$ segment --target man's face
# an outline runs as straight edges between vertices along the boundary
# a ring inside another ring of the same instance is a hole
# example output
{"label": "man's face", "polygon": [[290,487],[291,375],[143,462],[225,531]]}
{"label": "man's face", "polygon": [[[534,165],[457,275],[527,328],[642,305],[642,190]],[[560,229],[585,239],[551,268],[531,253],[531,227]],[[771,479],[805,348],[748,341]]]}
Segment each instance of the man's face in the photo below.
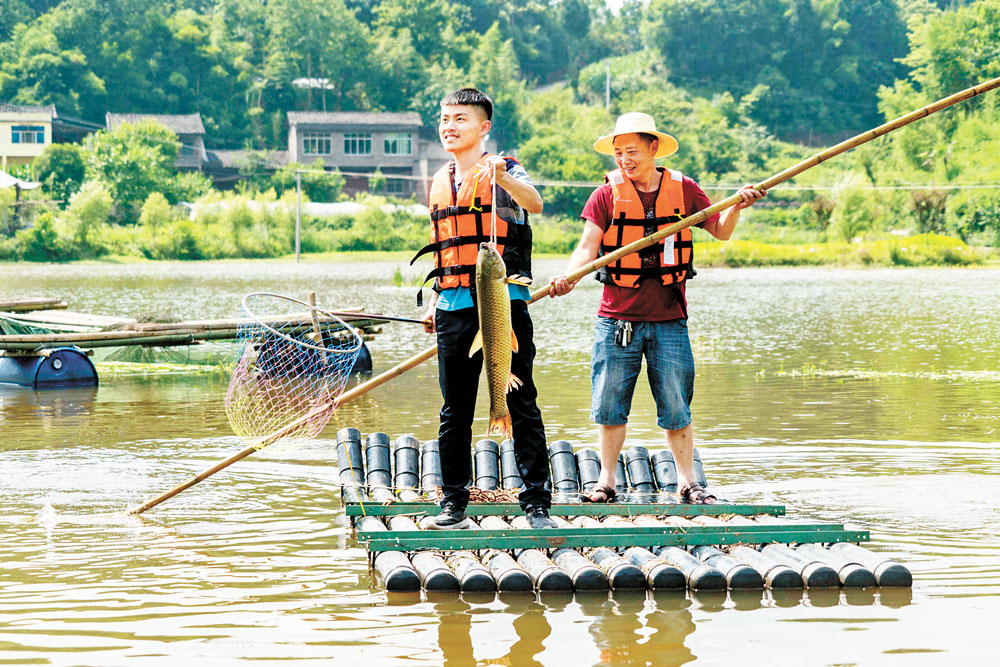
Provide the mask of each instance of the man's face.
{"label": "man's face", "polygon": [[655,161],[654,156],[658,147],[658,139],[648,143],[635,133],[618,135],[614,140],[614,157],[616,163],[631,180],[648,178],[655,169]]}
{"label": "man's face", "polygon": [[439,136],[445,150],[454,153],[473,148],[477,145],[479,141],[489,133],[491,123],[479,107],[468,105],[441,105],[441,112],[439,120]]}

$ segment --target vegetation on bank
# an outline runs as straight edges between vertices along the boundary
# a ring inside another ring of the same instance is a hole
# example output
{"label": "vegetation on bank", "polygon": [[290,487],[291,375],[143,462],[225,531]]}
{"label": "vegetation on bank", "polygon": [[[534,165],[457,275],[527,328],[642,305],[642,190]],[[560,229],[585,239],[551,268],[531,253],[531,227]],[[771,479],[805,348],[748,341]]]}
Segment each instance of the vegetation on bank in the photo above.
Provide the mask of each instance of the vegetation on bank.
{"label": "vegetation on bank", "polygon": [[[764,178],[817,151],[805,144],[830,143],[1000,73],[995,47],[1000,41],[1000,0],[932,2],[928,0],[779,0],[782,12],[769,0],[626,0],[617,14],[586,0],[533,2],[515,12],[507,2],[419,0],[407,3],[297,0],[150,3],[146,0],[15,2],[0,24],[0,99],[20,103],[52,103],[90,118],[107,107],[109,90],[129,91],[128,112],[201,112],[212,136],[262,151],[236,192],[219,193],[198,173],[177,174],[172,167],[178,148],[176,136],[155,124],[126,125],[90,136],[82,146],[50,146],[31,168],[15,174],[46,184],[26,197],[63,200],[59,206],[31,206],[14,216],[11,191],[0,191],[0,260],[59,261],[107,256],[195,259],[284,256],[294,251],[294,189],[296,164],[265,172],[265,148],[284,145],[282,114],[290,109],[417,109],[431,126],[436,102],[445,91],[470,83],[487,89],[498,103],[493,138],[522,161],[540,186],[546,213],[535,221],[535,252],[569,253],[580,236],[579,212],[591,190],[571,183],[598,183],[613,163],[592,150],[594,138],[607,132],[620,112],[645,109],[680,140],[680,150],[665,163],[693,177],[717,200],[747,181]],[[1000,247],[1000,94],[993,92],[900,130],[804,173],[745,214],[735,242],[704,248],[703,260],[724,265],[814,263],[903,264],[976,262],[982,253],[953,247]],[[416,250],[427,242],[427,222],[384,195],[363,195],[360,214],[302,221],[302,251]],[[345,199],[340,173],[311,171],[302,175],[306,200],[331,202]],[[730,42],[710,50],[680,48],[694,34],[712,34]],[[955,239],[910,255],[913,235]],[[300,76],[334,83],[335,88],[296,88],[289,82]],[[530,92],[531,85],[562,81]],[[610,105],[603,98],[610,79]]]}

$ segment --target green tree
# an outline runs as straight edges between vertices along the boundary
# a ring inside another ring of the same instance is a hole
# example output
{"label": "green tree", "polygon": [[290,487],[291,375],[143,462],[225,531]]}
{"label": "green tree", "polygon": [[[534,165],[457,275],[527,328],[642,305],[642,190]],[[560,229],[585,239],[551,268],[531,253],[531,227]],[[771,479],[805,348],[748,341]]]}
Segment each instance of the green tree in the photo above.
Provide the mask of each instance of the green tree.
{"label": "green tree", "polygon": [[132,222],[136,220],[141,205],[152,192],[171,193],[171,183],[173,176],[173,165],[179,145],[176,134],[154,121],[144,121],[136,124],[123,124],[111,131],[101,131],[89,136],[85,144],[88,155],[88,169],[108,187],[120,219]]}
{"label": "green tree", "polygon": [[43,183],[52,197],[58,200],[63,200],[62,208],[64,208],[69,199],[79,188],[85,178],[86,164],[84,150],[77,144],[49,144],[43,151],[32,163],[37,177]]}
{"label": "green tree", "polygon": [[96,239],[95,234],[99,228],[107,223],[112,211],[112,198],[102,182],[91,180],[84,183],[72,197],[69,206],[63,216],[70,228],[76,246],[86,255],[99,254],[100,246]]}

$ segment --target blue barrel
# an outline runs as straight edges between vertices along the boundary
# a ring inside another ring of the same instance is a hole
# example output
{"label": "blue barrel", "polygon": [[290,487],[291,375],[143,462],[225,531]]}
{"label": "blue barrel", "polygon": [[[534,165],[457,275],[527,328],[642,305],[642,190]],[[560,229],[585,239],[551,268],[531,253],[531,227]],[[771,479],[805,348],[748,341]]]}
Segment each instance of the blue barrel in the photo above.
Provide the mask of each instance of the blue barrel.
{"label": "blue barrel", "polygon": [[97,372],[94,365],[83,351],[75,347],[66,347],[47,350],[37,356],[0,356],[0,382],[36,388],[51,388],[65,386],[96,386],[98,382]]}

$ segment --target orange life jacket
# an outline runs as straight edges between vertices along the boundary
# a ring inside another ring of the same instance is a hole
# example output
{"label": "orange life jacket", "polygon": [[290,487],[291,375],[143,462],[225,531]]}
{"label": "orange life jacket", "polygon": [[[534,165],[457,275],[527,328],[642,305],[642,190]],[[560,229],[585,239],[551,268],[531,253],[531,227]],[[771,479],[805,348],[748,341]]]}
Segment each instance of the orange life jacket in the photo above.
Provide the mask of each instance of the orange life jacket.
{"label": "orange life jacket", "polygon": [[[442,167],[434,176],[429,195],[429,203],[431,222],[430,243],[419,251],[411,261],[411,265],[419,257],[429,252],[434,253],[434,268],[424,280],[435,278],[435,291],[457,287],[473,287],[479,244],[490,240],[492,212],[493,208],[491,172],[485,164],[489,154],[484,154],[465,178],[456,194],[454,182],[454,162]],[[523,224],[509,223],[497,214],[496,221],[497,249],[506,264],[508,275],[530,276],[530,256],[531,236],[527,218]]]}
{"label": "orange life jacket", "polygon": [[[604,255],[645,237],[645,227],[655,225],[659,231],[686,216],[682,184],[683,178],[680,171],[663,170],[654,210],[655,219],[647,220],[642,202],[632,181],[620,170],[609,172],[605,178],[613,190],[613,211],[611,223],[603,236],[599,254]],[[643,278],[658,277],[664,285],[679,284],[692,276],[692,233],[688,227],[650,248],[656,248],[659,261],[657,267],[643,268],[640,253],[636,252],[625,256],[600,270],[598,278],[601,282],[636,289]]]}

